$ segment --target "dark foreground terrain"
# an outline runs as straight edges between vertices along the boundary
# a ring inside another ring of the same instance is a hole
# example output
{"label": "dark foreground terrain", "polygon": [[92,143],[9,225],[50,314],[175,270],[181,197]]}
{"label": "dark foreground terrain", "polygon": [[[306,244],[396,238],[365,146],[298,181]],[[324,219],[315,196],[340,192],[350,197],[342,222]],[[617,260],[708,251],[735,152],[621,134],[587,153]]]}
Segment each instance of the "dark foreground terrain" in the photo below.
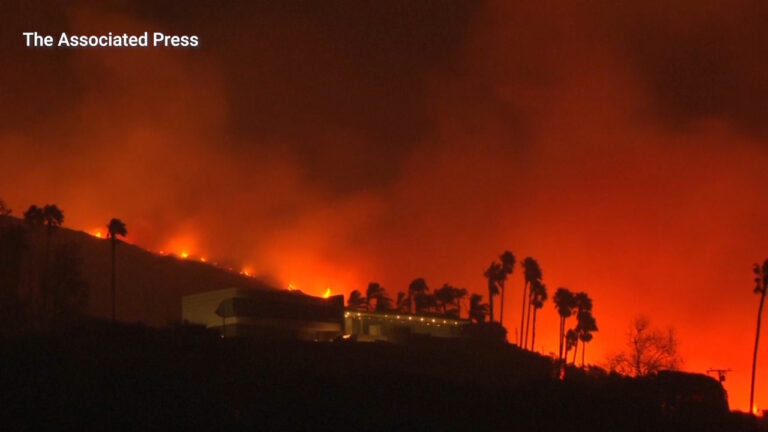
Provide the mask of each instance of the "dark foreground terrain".
{"label": "dark foreground terrain", "polygon": [[1,430],[81,429],[294,430],[498,430],[565,431],[760,430],[754,418],[729,412],[722,387],[715,380],[699,375],[668,373],[643,379],[624,378],[599,371],[568,370],[562,381],[549,359],[505,345],[491,345],[465,340],[448,341],[424,340],[407,345],[291,342],[222,339],[198,328],[182,327],[161,330],[140,326],[112,326],[106,323],[93,322],[78,327],[51,333],[1,341],[0,372]]}

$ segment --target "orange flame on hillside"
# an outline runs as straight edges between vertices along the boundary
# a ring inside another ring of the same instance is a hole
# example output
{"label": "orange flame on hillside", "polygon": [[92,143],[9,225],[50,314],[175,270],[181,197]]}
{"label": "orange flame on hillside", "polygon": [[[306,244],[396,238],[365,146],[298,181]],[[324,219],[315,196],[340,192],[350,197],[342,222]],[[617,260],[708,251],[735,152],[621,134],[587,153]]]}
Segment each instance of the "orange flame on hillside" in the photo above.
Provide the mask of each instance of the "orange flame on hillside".
{"label": "orange flame on hillside", "polygon": [[323,298],[329,298],[331,295],[331,291],[330,287],[328,287],[323,295]]}

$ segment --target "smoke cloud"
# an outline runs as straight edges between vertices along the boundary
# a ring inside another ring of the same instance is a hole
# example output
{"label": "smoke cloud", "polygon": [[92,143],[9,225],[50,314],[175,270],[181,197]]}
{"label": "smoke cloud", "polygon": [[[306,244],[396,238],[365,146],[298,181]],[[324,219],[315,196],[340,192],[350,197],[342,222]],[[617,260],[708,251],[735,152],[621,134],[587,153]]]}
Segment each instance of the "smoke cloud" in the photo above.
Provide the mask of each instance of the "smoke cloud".
{"label": "smoke cloud", "polygon": [[[483,269],[505,249],[538,259],[551,294],[559,285],[591,294],[600,331],[587,350],[588,361],[597,363],[620,346],[632,316],[643,311],[659,324],[677,327],[687,369],[700,372],[710,367],[731,367],[728,386],[733,407],[745,409],[756,296],[751,295],[751,264],[766,257],[768,206],[763,198],[766,189],[768,89],[766,4],[746,1],[719,5],[655,2],[539,2],[530,5],[504,2],[230,2],[215,7],[204,1],[130,4],[115,0],[99,7],[83,2],[19,2],[6,6],[0,20],[6,67],[0,68],[0,196],[18,211],[33,203],[56,202],[66,213],[66,226],[92,231],[116,216],[128,223],[129,241],[152,250],[196,255],[254,272],[286,287],[289,282],[312,294],[364,289],[369,281],[378,281],[393,295],[421,276],[434,288],[447,282],[484,294]],[[200,49],[31,49],[23,46],[22,31],[91,33],[156,31],[200,35]],[[513,341],[523,279],[517,273],[509,283],[504,320]],[[545,352],[557,350],[555,309],[547,302],[537,332]],[[757,403],[768,405],[768,392]]]}

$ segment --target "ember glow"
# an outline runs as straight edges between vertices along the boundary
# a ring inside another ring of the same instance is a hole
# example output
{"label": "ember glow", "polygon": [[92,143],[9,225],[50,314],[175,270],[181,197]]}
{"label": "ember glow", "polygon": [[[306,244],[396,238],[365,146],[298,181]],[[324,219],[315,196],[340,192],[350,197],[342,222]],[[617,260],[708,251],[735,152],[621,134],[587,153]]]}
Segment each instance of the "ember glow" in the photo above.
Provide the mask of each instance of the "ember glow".
{"label": "ember glow", "polygon": [[[216,19],[182,1],[148,5],[157,14],[141,14],[120,1],[99,6],[80,1],[16,8],[0,16],[3,29],[20,34],[34,27],[74,28],[82,34],[133,33],[164,26],[200,36],[200,49],[165,51],[76,50],[30,51],[16,39],[1,39],[7,67],[0,69],[0,89],[4,102],[0,125],[0,195],[14,210],[33,203],[54,202],[66,212],[65,225],[88,232],[116,216],[127,223],[131,243],[165,254],[208,262],[316,296],[364,289],[370,281],[379,282],[393,297],[420,276],[434,289],[446,282],[488,296],[482,270],[504,249],[539,260],[550,292],[560,286],[591,294],[600,330],[586,352],[587,363],[602,363],[608,353],[621,349],[632,316],[645,312],[656,325],[676,327],[686,370],[704,373],[712,364],[732,369],[725,384],[732,408],[746,411],[757,298],[752,293],[751,265],[768,257],[768,175],[768,114],[766,5],[737,2],[592,2],[588,5],[556,0],[551,2],[459,1],[449,9],[440,2],[410,2],[400,10],[390,2],[369,2],[354,13],[309,2],[291,6],[266,2],[246,16],[233,4],[222,4]],[[549,301],[539,315],[537,350],[557,351],[557,315]],[[521,269],[514,270],[503,315],[512,340],[520,314]],[[763,342],[758,359],[756,403],[768,406],[768,350]]]}

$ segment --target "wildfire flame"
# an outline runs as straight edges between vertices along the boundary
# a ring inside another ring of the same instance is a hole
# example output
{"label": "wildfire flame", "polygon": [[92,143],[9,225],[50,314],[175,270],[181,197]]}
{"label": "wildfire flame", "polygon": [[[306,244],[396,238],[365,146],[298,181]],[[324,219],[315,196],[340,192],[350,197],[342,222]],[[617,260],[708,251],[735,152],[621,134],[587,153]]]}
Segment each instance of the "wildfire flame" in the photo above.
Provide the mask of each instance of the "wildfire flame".
{"label": "wildfire flame", "polygon": [[183,259],[187,259],[189,257],[189,253],[185,251],[182,251],[180,255]]}
{"label": "wildfire flame", "polygon": [[295,291],[297,288],[291,283],[289,283],[288,286],[288,290],[291,291]]}
{"label": "wildfire flame", "polygon": [[329,298],[331,295],[331,291],[330,287],[328,287],[323,295],[323,298]]}

